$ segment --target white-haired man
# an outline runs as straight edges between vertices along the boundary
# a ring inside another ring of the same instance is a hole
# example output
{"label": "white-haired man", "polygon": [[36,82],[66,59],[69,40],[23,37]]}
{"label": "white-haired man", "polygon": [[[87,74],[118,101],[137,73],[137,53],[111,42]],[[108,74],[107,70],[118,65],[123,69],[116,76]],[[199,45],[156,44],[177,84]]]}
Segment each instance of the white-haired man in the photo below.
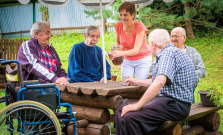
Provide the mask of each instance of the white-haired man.
{"label": "white-haired man", "polygon": [[61,68],[62,64],[61,65],[60,59],[56,51],[53,46],[49,43],[49,39],[51,38],[51,34],[50,31],[51,31],[49,23],[48,23],[44,21],[40,21],[35,23],[34,23],[30,31],[30,33],[31,37],[29,41],[26,41],[22,43],[18,52],[17,60],[21,63],[23,80],[39,80],[41,84],[42,83],[57,83],[64,84],[68,83],[69,79],[68,79],[64,69]]}
{"label": "white-haired man", "polygon": [[[85,40],[82,42],[75,44],[74,44],[69,56],[68,75],[69,79],[70,77],[70,82],[91,82],[98,81],[103,82],[104,80],[103,63],[102,54],[102,50],[99,46],[95,45],[97,44],[100,37],[100,31],[98,27],[96,26],[88,26],[85,31]],[[111,67],[107,61],[106,59],[106,67],[107,79],[111,79],[111,70],[110,72]]]}
{"label": "white-haired man", "polygon": [[[199,78],[204,78],[206,75],[206,69],[203,62],[202,58],[198,51],[194,48],[186,45],[184,45],[184,43],[186,40],[186,32],[184,28],[180,27],[175,27],[171,32],[171,41],[174,45],[176,47],[182,50],[192,61],[195,67],[196,73]],[[150,75],[152,75],[155,68],[155,61],[153,61],[153,63],[150,69]]]}
{"label": "white-haired man", "polygon": [[197,76],[200,78],[204,78],[206,75],[206,70],[201,56],[198,51],[194,48],[186,45],[184,45],[184,43],[186,40],[186,32],[184,28],[180,27],[178,27],[174,28],[171,32],[171,41],[174,45],[175,46],[185,52],[193,62],[195,67]]}
{"label": "white-haired man", "polygon": [[193,100],[193,94],[195,89],[198,82],[198,78],[196,75],[195,68],[192,62],[186,55],[184,52],[174,46],[170,41],[170,36],[167,30],[161,29],[154,29],[149,35],[149,43],[151,48],[151,52],[154,57],[156,57],[156,67],[152,79],[142,80],[137,80],[131,77],[124,81],[133,85],[137,85],[149,87],[147,90],[139,101],[135,103],[131,103],[127,105],[123,105],[118,108],[116,116],[116,131],[117,135],[143,135],[148,133],[154,130],[165,121],[169,120],[176,121],[184,119],[189,115],[191,104]]}

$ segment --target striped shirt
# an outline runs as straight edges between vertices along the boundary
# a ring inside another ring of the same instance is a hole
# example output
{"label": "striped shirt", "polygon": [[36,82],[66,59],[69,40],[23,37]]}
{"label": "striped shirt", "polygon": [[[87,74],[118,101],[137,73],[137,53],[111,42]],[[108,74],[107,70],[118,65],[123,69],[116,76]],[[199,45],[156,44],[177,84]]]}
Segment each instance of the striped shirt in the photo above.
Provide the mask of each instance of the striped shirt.
{"label": "striped shirt", "polygon": [[194,65],[187,55],[184,52],[177,48],[171,43],[166,46],[157,54],[156,59],[156,65],[153,76],[152,80],[153,82],[158,75],[163,75],[167,76],[167,80],[166,83],[158,94],[158,96],[166,96],[171,97],[184,102],[192,103],[193,99],[194,91],[196,87],[199,80],[196,74]]}

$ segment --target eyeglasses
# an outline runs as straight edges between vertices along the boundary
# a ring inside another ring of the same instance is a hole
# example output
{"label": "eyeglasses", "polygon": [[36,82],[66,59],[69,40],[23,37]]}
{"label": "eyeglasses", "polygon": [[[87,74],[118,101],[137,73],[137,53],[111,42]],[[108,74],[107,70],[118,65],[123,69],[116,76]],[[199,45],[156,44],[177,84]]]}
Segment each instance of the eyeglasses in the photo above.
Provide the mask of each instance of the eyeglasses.
{"label": "eyeglasses", "polygon": [[177,35],[171,35],[171,38],[178,38],[184,36],[184,35],[179,36]]}

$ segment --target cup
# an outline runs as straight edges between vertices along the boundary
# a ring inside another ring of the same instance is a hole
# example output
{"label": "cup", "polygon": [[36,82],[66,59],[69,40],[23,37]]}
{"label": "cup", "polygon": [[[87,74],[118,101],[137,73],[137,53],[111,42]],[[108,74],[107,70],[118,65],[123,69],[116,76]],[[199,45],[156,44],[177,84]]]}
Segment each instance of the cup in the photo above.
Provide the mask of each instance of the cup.
{"label": "cup", "polygon": [[113,56],[112,52],[108,52],[108,56],[110,60],[113,60]]}
{"label": "cup", "polygon": [[117,75],[115,74],[111,74],[111,79],[112,81],[116,81],[117,79]]}
{"label": "cup", "polygon": [[124,81],[129,77],[127,76],[122,76],[123,85],[126,86],[130,85],[128,84],[130,83],[125,83]]}

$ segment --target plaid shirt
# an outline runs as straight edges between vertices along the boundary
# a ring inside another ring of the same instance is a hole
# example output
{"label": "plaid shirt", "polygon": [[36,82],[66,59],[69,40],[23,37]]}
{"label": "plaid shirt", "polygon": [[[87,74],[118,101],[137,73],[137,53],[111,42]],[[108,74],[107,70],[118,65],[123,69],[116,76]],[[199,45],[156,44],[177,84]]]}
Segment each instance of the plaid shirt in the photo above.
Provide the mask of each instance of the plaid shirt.
{"label": "plaid shirt", "polygon": [[[55,58],[54,59],[50,53],[49,48],[49,46],[48,46],[44,48],[42,48],[40,49],[41,55],[41,62],[43,65],[44,66],[51,72],[55,73],[57,70],[57,65],[56,67],[57,62]],[[41,79],[40,80],[41,83],[46,83],[46,81]]]}
{"label": "plaid shirt", "polygon": [[171,97],[184,102],[192,103],[194,94],[193,94],[198,82],[198,78],[196,75],[195,69],[194,65],[187,55],[184,52],[177,48],[171,43],[166,46],[157,54],[156,59],[156,67],[153,76],[152,80],[153,82],[158,75],[163,75],[167,76],[167,80],[166,83],[158,94],[158,96],[164,96]]}

